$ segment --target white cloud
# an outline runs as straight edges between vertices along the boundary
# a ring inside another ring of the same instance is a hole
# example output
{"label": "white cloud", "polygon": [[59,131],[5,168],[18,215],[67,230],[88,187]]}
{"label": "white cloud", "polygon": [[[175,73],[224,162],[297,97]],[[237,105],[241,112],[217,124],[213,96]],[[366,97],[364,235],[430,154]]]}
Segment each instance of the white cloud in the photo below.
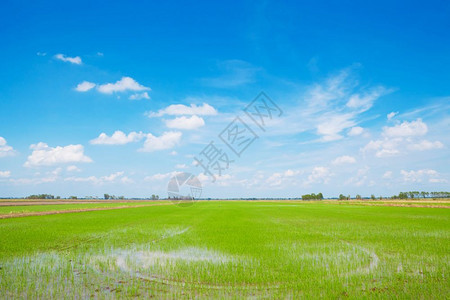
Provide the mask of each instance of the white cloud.
{"label": "white cloud", "polygon": [[57,59],[65,62],[69,62],[73,64],[81,64],[82,62],[81,58],[79,56],[73,57],[69,57],[63,54],[56,54],[55,57]]}
{"label": "white cloud", "polygon": [[63,169],[60,167],[57,168],[52,171],[51,171],[47,173],[55,176],[58,176],[62,171]]}
{"label": "white cloud", "polygon": [[188,106],[181,104],[177,104],[171,105],[157,112],[147,112],[148,117],[160,117],[164,115],[217,115],[217,110],[213,107],[207,103],[203,103],[203,104],[198,106],[194,104]]}
{"label": "white cloud", "polygon": [[141,132],[130,132],[127,136],[124,132],[120,131],[115,131],[112,136],[108,136],[106,133],[102,133],[96,138],[90,141],[91,144],[98,145],[121,145],[129,143],[134,142],[140,141],[142,139],[147,135]]}
{"label": "white cloud", "polygon": [[144,93],[136,93],[132,95],[130,95],[129,99],[132,100],[151,99],[150,98],[150,97],[147,92],[142,92]]}
{"label": "white cloud", "polygon": [[142,85],[135,81],[133,78],[129,77],[122,77],[121,79],[114,83],[109,83],[103,84],[98,86],[98,91],[102,93],[109,94],[116,92],[135,91],[146,91],[151,89]]}
{"label": "white cloud", "polygon": [[92,89],[96,86],[96,84],[91,82],[85,81],[83,81],[76,86],[75,90],[79,92],[84,92],[88,91]]}
{"label": "white cloud", "polygon": [[175,151],[171,151],[169,154],[169,155],[173,156],[177,156],[175,155],[179,154]]}
{"label": "white cloud", "polygon": [[80,169],[76,166],[75,165],[71,165],[69,166],[65,169],[69,172],[79,172],[82,170]]}
{"label": "white cloud", "polygon": [[0,136],[0,158],[3,157],[15,155],[15,151],[14,150],[11,146],[7,145],[7,140]]}
{"label": "white cloud", "polygon": [[440,175],[438,172],[432,169],[423,169],[415,171],[413,170],[409,171],[401,170],[401,175],[403,175],[403,180],[406,182],[421,182],[425,179],[428,178],[430,183],[431,182],[440,182],[440,179],[438,178]]}
{"label": "white cloud", "polygon": [[160,136],[158,137],[151,134],[147,134],[146,139],[143,146],[139,151],[144,152],[150,152],[160,150],[169,149],[174,147],[180,142],[182,134],[181,132],[171,131],[167,132],[165,132]]}
{"label": "white cloud", "polygon": [[332,175],[327,167],[323,167],[319,166],[318,167],[314,167],[311,173],[308,177],[306,183],[305,181],[305,185],[307,185],[315,183],[321,183],[325,184],[328,183],[329,179]]}
{"label": "white cloud", "polygon": [[382,178],[387,179],[393,178],[392,177],[392,173],[393,175],[392,171],[387,171],[383,174]]}
{"label": "white cloud", "polygon": [[159,181],[163,180],[168,179],[176,175],[181,172],[175,171],[171,172],[165,173],[158,173],[150,176],[146,176],[144,179],[144,181]]}
{"label": "white cloud", "polygon": [[64,179],[64,181],[77,182],[89,182],[93,184],[100,185],[108,183],[116,183],[120,182],[125,184],[128,183],[133,183],[133,180],[126,176],[124,176],[124,172],[123,171],[119,171],[119,172],[112,173],[112,174],[100,177],[93,176],[85,177],[69,177]]}
{"label": "white cloud", "polygon": [[430,178],[429,181],[431,183],[447,183],[448,181],[448,180],[441,178]]}
{"label": "white cloud", "polygon": [[209,186],[207,185],[214,186],[218,186],[225,187],[233,185],[234,186],[238,185],[240,182],[233,177],[232,175],[228,174],[222,174],[221,176],[215,175],[215,180],[213,183],[213,178],[210,176],[203,173],[201,173],[196,176],[199,180],[201,182],[202,186]]}
{"label": "white cloud", "polygon": [[62,147],[60,146],[54,147],[50,147],[45,143],[41,142],[37,144],[32,144],[30,147],[33,151],[31,155],[28,158],[24,165],[26,167],[42,166],[46,166],[65,163],[86,162],[92,162],[92,159],[84,155],[84,149],[82,145],[70,145]]}
{"label": "white cloud", "polygon": [[6,178],[10,177],[11,173],[10,171],[0,171],[0,178]]}
{"label": "white cloud", "polygon": [[383,130],[383,134],[388,137],[403,137],[418,136],[425,135],[428,131],[428,127],[420,118],[415,121],[410,121],[412,122],[405,121],[400,124],[396,125],[392,127],[384,127]]}
{"label": "white cloud", "polygon": [[362,127],[356,126],[354,127],[353,127],[349,130],[348,135],[351,136],[357,136],[361,135],[364,131],[364,129]]}
{"label": "white cloud", "polygon": [[439,141],[432,142],[427,140],[423,140],[418,143],[409,145],[408,146],[409,149],[414,150],[422,151],[436,149],[440,149],[444,147],[444,145]]}
{"label": "white cloud", "polygon": [[[365,167],[358,169],[356,175],[348,179],[345,183],[346,184],[348,184],[356,186],[361,186],[365,185],[368,179],[367,172],[368,174],[369,168],[370,167],[366,166]],[[368,183],[370,184],[368,185],[373,185],[373,181]]]}
{"label": "white cloud", "polygon": [[296,176],[302,174],[302,171],[298,170],[293,170],[289,169],[283,172],[276,172],[271,175],[266,181],[270,186],[278,186],[285,185],[289,184],[293,182]]}
{"label": "white cloud", "polygon": [[354,65],[329,77],[324,81],[313,85],[304,93],[290,100],[297,105],[286,110],[284,116],[277,123],[276,127],[270,131],[272,135],[290,134],[314,131],[321,138],[309,142],[320,142],[335,141],[343,138],[344,135],[358,135],[365,134],[364,130],[356,125],[361,114],[370,109],[378,98],[390,92],[391,89],[379,86],[375,87],[360,86],[354,69],[358,68],[358,65]]}
{"label": "white cloud", "polygon": [[186,117],[184,116],[175,118],[175,119],[165,121],[167,127],[170,128],[179,129],[190,130],[197,129],[205,125],[204,119],[195,115],[190,116],[192,117]]}
{"label": "white cloud", "polygon": [[177,164],[175,167],[175,168],[180,169],[185,169],[189,167],[185,164]]}
{"label": "white cloud", "polygon": [[122,171],[118,172],[111,174],[110,175],[101,177],[102,180],[106,182],[111,182],[115,181],[116,178],[121,177],[122,177],[124,173],[125,172]]}
{"label": "white cloud", "polygon": [[126,176],[125,176],[121,178],[120,181],[125,184],[135,183],[134,182],[134,180]]}
{"label": "white cloud", "polygon": [[404,139],[400,138],[391,139],[386,138],[382,140],[373,140],[371,141],[364,147],[362,149],[363,152],[367,152],[374,151],[377,158],[378,157],[386,157],[395,155],[400,154],[400,150],[398,149],[400,145],[403,140]]}
{"label": "white cloud", "polygon": [[28,185],[32,184],[36,185],[39,184],[55,182],[58,178],[58,177],[52,174],[52,175],[40,178],[25,178],[13,179],[9,179],[10,182],[17,185]]}
{"label": "white cloud", "polygon": [[343,156],[338,157],[331,163],[334,165],[351,164],[356,163],[356,159],[354,157],[345,155]]}
{"label": "white cloud", "polygon": [[349,100],[346,104],[347,107],[354,109],[356,109],[362,112],[367,110],[371,108],[375,100],[384,95],[391,92],[392,90],[387,89],[383,87],[377,87],[370,90],[370,91],[363,94],[355,94],[351,95]]}
{"label": "white cloud", "polygon": [[388,114],[387,115],[387,119],[390,120],[396,116],[396,114],[397,116],[399,112],[392,112]]}
{"label": "white cloud", "polygon": [[391,127],[383,127],[382,139],[370,141],[366,146],[361,149],[363,152],[374,151],[377,157],[384,157],[397,155],[408,150],[424,151],[427,150],[444,148],[444,145],[439,141],[433,142],[426,140],[417,141],[418,137],[425,135],[428,131],[428,126],[420,119],[410,122],[406,121]]}
{"label": "white cloud", "polygon": [[[46,171],[46,176],[42,177],[26,178],[10,179],[9,181],[14,184],[19,185],[32,185],[30,184],[36,185],[40,184],[56,182],[60,177],[60,175],[63,169],[59,167],[51,171]],[[36,175],[34,176],[40,176],[41,174],[42,173],[38,172],[34,174]]]}
{"label": "white cloud", "polygon": [[84,182],[99,183],[99,179],[95,176],[90,176],[88,177],[69,177],[64,179],[64,181],[80,182]]}
{"label": "white cloud", "polygon": [[340,134],[341,131],[347,128],[354,126],[355,122],[350,119],[354,116],[351,114],[338,114],[334,115],[325,115],[322,121],[317,126],[317,133],[322,136],[322,141],[331,141],[341,139],[342,137]]}
{"label": "white cloud", "polygon": [[329,106],[331,101],[332,102],[342,98],[347,95],[350,89],[357,84],[348,79],[351,73],[348,69],[344,69],[336,75],[330,77],[324,82],[320,84],[316,84],[312,86],[308,93],[307,100],[309,105],[315,107],[319,107],[323,108]]}

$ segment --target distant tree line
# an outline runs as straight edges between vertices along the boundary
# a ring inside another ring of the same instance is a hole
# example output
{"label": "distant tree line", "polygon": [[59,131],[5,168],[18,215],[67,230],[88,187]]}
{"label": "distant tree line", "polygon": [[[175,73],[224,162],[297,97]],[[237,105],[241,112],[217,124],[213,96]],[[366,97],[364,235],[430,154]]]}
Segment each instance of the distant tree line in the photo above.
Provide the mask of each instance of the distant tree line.
{"label": "distant tree line", "polygon": [[[402,192],[389,198],[394,199],[436,198],[450,198],[450,192],[440,191],[441,192],[412,191],[407,192]],[[25,199],[61,199],[61,196],[55,196],[51,194],[40,194],[34,195],[35,194],[25,197]],[[301,200],[320,200],[324,199],[322,192],[317,194],[312,193],[310,194],[306,194],[301,196]],[[278,200],[285,199],[290,200],[299,198],[228,198],[223,200]],[[103,198],[106,200],[112,199],[113,200],[123,200],[126,198],[123,196],[118,196],[112,195],[105,193]],[[166,199],[173,200],[191,200],[195,198],[191,197],[181,197],[173,196]],[[131,199],[148,199],[157,200],[162,199],[157,195],[153,194],[148,198],[128,198]],[[338,197],[339,200],[350,200],[352,196],[348,195],[340,194]],[[354,199],[361,200],[363,199],[362,195],[357,194]],[[369,199],[376,200],[378,198],[372,194]],[[77,196],[71,196],[67,199],[78,199]],[[93,199],[98,197],[90,197],[86,196],[85,199]],[[378,199],[383,199],[383,197],[379,195]],[[211,198],[207,198],[203,200],[211,200]],[[364,196],[364,199],[368,199],[369,198]]]}
{"label": "distant tree line", "polygon": [[104,199],[106,200],[111,199],[115,200],[116,199],[123,200],[126,198],[123,196],[118,196],[106,194],[104,194]]}
{"label": "distant tree line", "polygon": [[[194,197],[190,196],[170,196],[169,195],[168,200],[194,200]],[[156,200],[155,198],[154,200]]]}
{"label": "distant tree line", "polygon": [[60,199],[60,197],[59,196],[55,197],[54,195],[48,194],[39,194],[35,195],[31,195],[25,198],[28,199]]}
{"label": "distant tree line", "polygon": [[308,194],[302,195],[302,200],[322,200],[323,198],[323,194],[321,193],[316,194],[314,193],[310,193],[312,194]]}
{"label": "distant tree line", "polygon": [[395,195],[390,198],[395,199],[404,199],[425,198],[450,198],[450,192],[443,192],[445,191],[437,192],[430,192],[420,191],[422,192],[416,191],[410,191],[408,192],[400,192],[399,195]]}

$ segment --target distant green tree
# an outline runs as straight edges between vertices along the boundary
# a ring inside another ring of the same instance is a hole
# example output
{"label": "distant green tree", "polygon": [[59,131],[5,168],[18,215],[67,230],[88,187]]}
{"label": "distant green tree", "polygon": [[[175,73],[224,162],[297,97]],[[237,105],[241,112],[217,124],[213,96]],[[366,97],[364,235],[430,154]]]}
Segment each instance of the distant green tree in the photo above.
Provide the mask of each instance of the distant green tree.
{"label": "distant green tree", "polygon": [[342,194],[339,195],[339,200],[346,200],[347,199],[346,196],[345,196]]}
{"label": "distant green tree", "polygon": [[36,195],[31,195],[25,198],[30,199],[54,199],[55,197],[53,195],[49,194],[40,194]]}
{"label": "distant green tree", "polygon": [[108,194],[104,194],[104,199],[108,200],[110,197],[110,195]]}
{"label": "distant green tree", "polygon": [[399,199],[407,199],[408,197],[408,193],[404,192],[400,192],[398,196]]}
{"label": "distant green tree", "polygon": [[371,197],[372,200],[375,200],[376,198],[374,194],[372,194]]}
{"label": "distant green tree", "polygon": [[362,199],[361,195],[357,194],[355,197],[356,199],[361,200]]}
{"label": "distant green tree", "polygon": [[321,200],[323,199],[323,195],[322,193],[318,193],[317,195],[314,193],[310,193],[312,194],[308,194],[302,195],[302,200]]}

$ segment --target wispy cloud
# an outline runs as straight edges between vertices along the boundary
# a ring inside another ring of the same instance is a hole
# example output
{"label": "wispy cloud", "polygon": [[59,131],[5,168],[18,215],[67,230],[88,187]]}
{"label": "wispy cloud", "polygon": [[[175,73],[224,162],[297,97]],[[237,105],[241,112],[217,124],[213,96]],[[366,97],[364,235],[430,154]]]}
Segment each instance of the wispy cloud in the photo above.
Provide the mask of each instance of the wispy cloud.
{"label": "wispy cloud", "polygon": [[331,163],[334,165],[351,164],[352,164],[356,163],[356,159],[354,157],[346,155],[338,157]]}
{"label": "wispy cloud", "polygon": [[11,171],[0,171],[0,178],[6,178],[10,177],[11,173]]}
{"label": "wispy cloud", "polygon": [[149,97],[148,92],[144,92],[142,93],[138,93],[130,95],[129,99],[132,100],[133,100],[150,99],[150,95]]}
{"label": "wispy cloud", "polygon": [[398,112],[389,112],[391,113],[387,114],[387,119],[389,120],[393,119],[397,114],[398,116]]}
{"label": "wispy cloud", "polygon": [[330,76],[321,82],[312,84],[300,95],[296,96],[297,100],[292,100],[293,106],[284,109],[286,113],[280,122],[276,123],[271,130],[274,134],[295,134],[303,132],[309,132],[314,133],[319,137],[317,141],[325,142],[336,141],[343,138],[345,130],[350,137],[363,134],[364,129],[358,125],[360,116],[367,111],[372,108],[377,99],[394,91],[392,89],[381,86],[370,87],[366,86],[360,86],[356,72],[357,65],[342,70],[335,74]]}
{"label": "wispy cloud", "polygon": [[79,92],[86,92],[92,89],[96,86],[96,84],[91,82],[85,81],[83,81],[76,86],[75,90]]}
{"label": "wispy cloud", "polygon": [[63,54],[57,54],[53,57],[55,57],[55,59],[60,60],[64,62],[68,62],[74,64],[78,64],[78,65],[82,64],[82,60],[79,56],[71,57],[67,56]]}
{"label": "wispy cloud", "polygon": [[320,183],[325,184],[327,184],[332,174],[329,169],[329,168],[321,166],[317,166],[316,168],[315,166],[305,182],[304,185],[308,186],[308,185]]}
{"label": "wispy cloud", "polygon": [[87,182],[92,184],[101,185],[109,183],[122,183],[127,184],[135,182],[127,176],[124,176],[125,172],[121,171],[117,172],[116,172],[109,175],[99,177],[95,176],[81,177],[68,177],[64,179],[64,181],[75,182]]}

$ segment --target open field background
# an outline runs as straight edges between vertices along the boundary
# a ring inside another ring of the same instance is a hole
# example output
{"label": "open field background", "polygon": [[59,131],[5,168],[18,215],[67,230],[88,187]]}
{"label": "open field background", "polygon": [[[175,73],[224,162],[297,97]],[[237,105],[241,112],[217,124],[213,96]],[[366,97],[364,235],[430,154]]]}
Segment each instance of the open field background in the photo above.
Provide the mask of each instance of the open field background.
{"label": "open field background", "polygon": [[[168,202],[164,205],[2,219],[0,225],[0,298],[76,298],[93,296],[98,298],[149,297],[266,297],[271,298],[305,296],[343,298],[347,297],[448,298],[450,294],[449,266],[450,262],[450,210],[434,206],[437,202],[425,200],[430,207],[396,207],[390,202],[383,206],[377,201],[372,205],[367,201],[325,201],[321,202],[289,201],[200,201],[189,207],[179,207]],[[41,212],[75,204],[29,206],[25,208]],[[99,203],[81,203],[77,208],[85,208]],[[104,203],[104,208],[125,203]],[[447,199],[438,206],[448,206]],[[134,202],[128,205],[143,205]],[[420,204],[424,201],[413,201]]]}

